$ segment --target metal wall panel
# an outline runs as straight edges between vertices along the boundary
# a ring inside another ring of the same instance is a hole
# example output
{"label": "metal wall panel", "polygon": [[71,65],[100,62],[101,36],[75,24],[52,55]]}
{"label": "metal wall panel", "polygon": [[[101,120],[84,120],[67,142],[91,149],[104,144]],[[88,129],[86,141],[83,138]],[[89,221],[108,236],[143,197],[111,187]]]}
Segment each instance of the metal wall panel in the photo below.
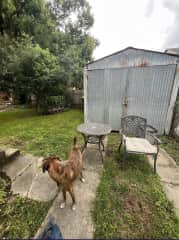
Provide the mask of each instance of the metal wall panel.
{"label": "metal wall panel", "polygon": [[171,65],[169,66],[159,66],[139,68],[130,68],[128,77],[129,79],[129,83],[128,88],[126,93],[128,102],[127,113],[129,115],[138,115],[143,117],[147,119],[148,123],[157,128],[160,134],[164,132],[168,109],[170,101],[171,95],[171,91],[173,86],[173,82],[175,74],[176,65]]}
{"label": "metal wall panel", "polygon": [[87,101],[88,121],[93,122],[106,123],[110,124],[113,130],[120,130],[121,118],[123,114],[123,103],[125,96],[125,91],[127,80],[128,68],[125,69],[100,70],[88,71],[87,92]]}
{"label": "metal wall panel", "polygon": [[168,55],[164,53],[157,53],[155,52],[132,48],[129,48],[125,50],[120,52],[106,57],[100,60],[100,59],[94,62],[88,64],[88,69],[92,70],[93,69],[119,68],[130,67],[136,67],[160,65],[176,64],[179,58],[178,56],[174,56]]}
{"label": "metal wall panel", "polygon": [[114,69],[110,70],[110,75],[109,81],[110,85],[109,90],[109,123],[111,126],[113,130],[119,130],[121,125],[121,117],[123,114],[123,104],[125,97],[125,92],[127,81],[128,69]]}
{"label": "metal wall panel", "polygon": [[88,71],[87,90],[87,107],[88,117],[88,121],[92,122],[103,123],[105,122],[105,110],[104,112],[105,106],[104,101],[105,97],[104,92],[105,94],[105,88],[104,81],[105,83],[104,74],[104,70],[95,70],[93,71]]}

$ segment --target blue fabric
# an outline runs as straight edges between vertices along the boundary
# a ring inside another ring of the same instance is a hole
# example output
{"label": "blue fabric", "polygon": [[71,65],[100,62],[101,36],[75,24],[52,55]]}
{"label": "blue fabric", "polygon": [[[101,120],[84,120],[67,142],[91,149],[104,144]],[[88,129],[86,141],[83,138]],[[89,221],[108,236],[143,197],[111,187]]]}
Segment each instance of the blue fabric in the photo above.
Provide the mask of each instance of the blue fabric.
{"label": "blue fabric", "polygon": [[61,239],[61,240],[63,239],[62,236],[60,229],[56,223],[55,223],[53,219],[50,219],[47,225],[44,230],[37,238],[39,239],[48,240],[57,239]]}

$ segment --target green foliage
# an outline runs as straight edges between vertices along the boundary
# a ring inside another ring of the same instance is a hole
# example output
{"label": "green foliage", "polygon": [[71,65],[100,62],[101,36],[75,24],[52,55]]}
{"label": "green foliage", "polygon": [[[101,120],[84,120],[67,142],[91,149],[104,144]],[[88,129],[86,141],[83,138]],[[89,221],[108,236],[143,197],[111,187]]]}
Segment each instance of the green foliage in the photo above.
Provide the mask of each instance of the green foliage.
{"label": "green foliage", "polygon": [[71,45],[60,56],[59,60],[59,64],[64,67],[64,77],[70,85],[73,85],[77,87],[82,88],[83,86],[82,82],[83,76],[83,68],[85,64],[91,60],[92,53],[96,45],[96,43],[93,38],[89,35],[88,36],[84,36],[84,41],[80,44],[79,45],[75,44]]}
{"label": "green foliage", "polygon": [[93,213],[93,217],[95,225],[95,238],[173,238],[179,238],[179,219],[176,215],[173,205],[169,202],[161,185],[159,177],[154,174],[145,157],[131,154],[127,156],[124,167],[122,170],[119,165],[124,153],[122,151],[119,155],[118,149],[119,141],[119,134],[111,134],[108,139],[107,156],[105,159],[104,169],[98,189]]}
{"label": "green foliage", "polygon": [[34,34],[39,32],[36,30],[43,26],[50,27],[49,23],[50,19],[48,12],[49,12],[46,4],[44,0],[9,0],[7,1],[1,1],[0,4],[0,20],[1,18],[0,24],[1,34],[4,35],[5,33],[9,35],[13,38],[16,38],[20,36],[24,33],[25,33],[31,36],[37,36]]}
{"label": "green foliage", "polygon": [[15,71],[17,69],[13,69],[12,66],[20,59],[21,55],[21,53],[31,46],[31,40],[28,36],[24,34],[23,37],[16,39],[18,40],[11,39],[11,37],[6,34],[2,36],[0,34],[0,53],[2,57],[0,59],[1,68],[0,71],[0,90],[4,90],[10,92],[12,92],[14,87],[16,83],[13,81],[16,80]]}
{"label": "green foliage", "polygon": [[0,233],[0,237],[15,238],[28,238],[33,237],[37,230],[40,226],[47,213],[48,210],[51,204],[51,202],[44,203],[32,200],[25,198],[18,197],[14,197],[13,200],[8,201],[8,203],[3,206],[3,215],[1,212],[0,217],[1,222],[0,229],[1,229]]}
{"label": "green foliage", "polygon": [[[7,49],[12,52],[8,55],[8,51],[4,51],[7,53],[6,60],[5,57],[2,61],[2,67],[8,71],[2,71],[2,75],[0,77],[0,81],[2,90],[7,90],[12,93],[18,100],[23,94],[27,101],[31,96],[35,96],[38,107],[49,95],[58,94],[64,94],[67,84],[63,79],[63,75],[56,56],[55,56],[47,49],[43,49],[38,45],[32,45],[28,38],[25,35],[22,40],[22,37],[19,42],[15,41],[10,44],[12,45],[7,45]],[[0,37],[2,41],[8,40],[9,36]],[[3,53],[4,49],[0,47],[0,51]]]}
{"label": "green foliage", "polygon": [[57,25],[61,31],[66,34],[60,34],[60,45],[64,47],[58,47],[59,61],[60,65],[64,66],[64,77],[70,85],[74,85],[77,87],[82,88],[82,84],[83,68],[86,63],[92,59],[92,54],[94,50],[98,43],[96,39],[89,34],[89,30],[92,26],[94,22],[93,17],[91,13],[91,8],[86,0],[68,1],[70,0],[54,0],[50,5],[51,14],[55,20]]}
{"label": "green foliage", "polygon": [[4,203],[5,201],[5,200],[6,194],[7,196],[5,189],[6,191],[6,184],[5,180],[0,177],[0,205]]}
{"label": "green foliage", "polygon": [[0,2],[0,52],[1,56],[0,83],[0,89],[8,91],[15,95],[24,95],[28,98],[31,93],[37,96],[37,87],[40,96],[44,90],[47,95],[56,95],[60,93],[53,93],[56,89],[62,92],[70,85],[82,88],[82,68],[92,57],[92,53],[98,42],[89,34],[89,30],[92,26],[94,21],[89,4],[86,0],[56,0],[48,3],[44,0],[9,0]]}
{"label": "green foliage", "polygon": [[58,64],[57,59],[54,55],[50,53],[48,49],[42,49],[37,45],[35,46],[30,46],[23,51],[17,56],[15,60],[11,66],[11,73],[15,74],[14,78],[14,86],[13,91],[18,97],[22,94],[26,95],[27,98],[34,94],[37,101],[38,107],[42,101],[46,98],[46,96],[52,95],[65,90],[65,84],[63,80],[64,79],[60,79],[60,68]]}
{"label": "green foliage", "polygon": [[[90,29],[92,26],[94,22],[93,16],[91,14],[89,3],[85,0],[58,0],[54,0],[54,1],[50,3],[50,7],[51,13],[56,22],[57,26],[59,26],[61,30],[68,29],[68,31],[70,31],[74,33],[71,37],[76,40],[76,38],[79,39],[81,34],[81,33],[86,31]],[[76,32],[80,33],[79,37],[77,36]]]}

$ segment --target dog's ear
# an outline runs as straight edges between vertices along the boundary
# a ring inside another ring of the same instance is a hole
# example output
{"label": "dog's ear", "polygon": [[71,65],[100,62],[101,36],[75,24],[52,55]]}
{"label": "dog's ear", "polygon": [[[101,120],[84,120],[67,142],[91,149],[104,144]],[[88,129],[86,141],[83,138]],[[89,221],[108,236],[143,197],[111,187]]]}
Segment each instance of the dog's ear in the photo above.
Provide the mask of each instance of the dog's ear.
{"label": "dog's ear", "polygon": [[47,172],[49,168],[49,162],[50,161],[46,160],[43,162],[42,168],[43,174],[46,170]]}

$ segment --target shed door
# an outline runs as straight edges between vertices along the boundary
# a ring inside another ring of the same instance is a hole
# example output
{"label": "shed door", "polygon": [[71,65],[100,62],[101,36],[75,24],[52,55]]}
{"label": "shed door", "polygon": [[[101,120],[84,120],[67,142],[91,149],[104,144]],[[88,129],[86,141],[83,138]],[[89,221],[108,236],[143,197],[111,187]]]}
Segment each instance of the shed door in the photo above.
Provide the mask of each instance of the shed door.
{"label": "shed door", "polygon": [[110,124],[113,130],[119,130],[120,126],[121,118],[123,114],[123,104],[125,97],[127,79],[128,69],[110,69],[96,70],[88,71],[87,97],[87,119],[91,122],[106,123]]}
{"label": "shed door", "polygon": [[131,68],[129,69],[128,78],[128,85],[126,89],[127,109],[127,115],[138,115],[143,117],[147,119],[148,123],[152,125],[158,129],[159,133],[163,133],[164,131],[168,108],[170,100],[173,83],[174,78],[175,74],[176,65],[171,65],[167,66],[159,66]]}
{"label": "shed door", "polygon": [[113,130],[119,130],[120,128],[120,126],[121,118],[123,114],[123,103],[125,99],[126,86],[127,82],[128,69],[126,68],[124,69],[110,69],[109,72],[108,85],[109,83],[109,121],[108,121],[111,126]]}
{"label": "shed door", "polygon": [[101,123],[105,123],[105,106],[104,102],[105,96],[105,87],[104,70],[95,70],[91,71],[88,71],[88,75],[87,94],[88,114],[88,121],[93,122]]}

